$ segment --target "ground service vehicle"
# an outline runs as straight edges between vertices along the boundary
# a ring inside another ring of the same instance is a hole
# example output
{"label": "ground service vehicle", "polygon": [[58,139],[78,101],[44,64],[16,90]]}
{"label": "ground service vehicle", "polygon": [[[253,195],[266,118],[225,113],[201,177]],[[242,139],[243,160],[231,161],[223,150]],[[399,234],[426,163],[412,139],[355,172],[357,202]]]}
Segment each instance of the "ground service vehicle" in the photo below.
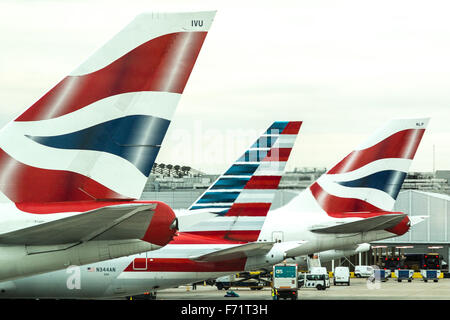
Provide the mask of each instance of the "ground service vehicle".
{"label": "ground service vehicle", "polygon": [[430,253],[424,254],[406,254],[403,261],[403,265],[405,269],[412,269],[416,271],[429,269],[436,270],[440,270],[442,266],[442,256],[437,253]]}
{"label": "ground service vehicle", "polygon": [[415,270],[409,269],[398,269],[394,271],[398,282],[402,282],[402,280],[406,280],[409,282],[411,282],[413,277],[414,271]]}
{"label": "ground service vehicle", "polygon": [[223,289],[227,290],[231,287],[234,280],[235,280],[235,276],[233,275],[226,275],[228,276],[223,276],[218,278],[215,280],[215,284],[218,290],[222,290]]}
{"label": "ground service vehicle", "polygon": [[273,299],[277,300],[281,298],[291,298],[292,300],[296,300],[298,296],[298,266],[295,264],[278,264],[273,266],[273,280],[272,285]]}
{"label": "ground service vehicle", "polygon": [[329,276],[326,274],[319,274],[305,273],[301,273],[299,277],[299,285],[300,287],[309,288],[315,288],[318,290],[327,290],[325,289],[329,287]]}
{"label": "ground service vehicle", "polygon": [[392,272],[393,272],[396,270],[397,270],[402,267],[402,263],[399,257],[390,258],[386,257],[385,259],[384,257],[384,262],[383,266],[385,270]]}
{"label": "ground service vehicle", "polygon": [[373,268],[373,274],[370,276],[369,276],[368,280],[372,282],[378,281],[382,281],[383,282],[387,281],[388,276],[390,273],[390,272],[384,269]]}
{"label": "ground service vehicle", "polygon": [[386,257],[384,259],[384,268],[388,269],[392,272],[399,269],[412,269],[417,272],[428,269],[439,270],[442,268],[442,256],[437,253],[409,253],[402,255],[402,257],[394,257],[390,258]]}
{"label": "ground service vehicle", "polygon": [[341,284],[347,284],[349,287],[350,283],[350,272],[348,267],[336,267],[333,274],[333,283],[334,285]]}
{"label": "ground service vehicle", "polygon": [[354,273],[357,278],[365,277],[369,277],[373,275],[374,271],[374,268],[371,266],[361,265],[359,266],[355,266],[355,270]]}
{"label": "ground service vehicle", "polygon": [[227,290],[232,287],[244,287],[249,288],[252,290],[260,290],[266,286],[270,286],[271,282],[270,279],[264,277],[263,272],[245,272],[221,277],[220,277],[215,280],[215,284],[218,290],[226,289]]}
{"label": "ground service vehicle", "polygon": [[326,268],[324,267],[312,267],[310,271],[310,274],[313,275],[324,275],[325,283],[325,288],[329,288],[330,286],[330,282],[329,275]]}
{"label": "ground service vehicle", "polygon": [[427,269],[429,270],[421,270],[420,272],[423,278],[424,282],[426,282],[429,280],[433,280],[434,282],[438,282],[438,279],[441,273],[441,271],[439,270],[433,270]]}

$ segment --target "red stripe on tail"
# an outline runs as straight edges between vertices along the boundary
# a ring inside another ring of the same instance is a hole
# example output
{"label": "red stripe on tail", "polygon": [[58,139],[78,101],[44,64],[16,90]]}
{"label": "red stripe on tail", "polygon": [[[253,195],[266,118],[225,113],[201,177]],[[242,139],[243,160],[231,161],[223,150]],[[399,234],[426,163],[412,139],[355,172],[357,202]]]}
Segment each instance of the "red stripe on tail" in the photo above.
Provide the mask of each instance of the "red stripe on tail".
{"label": "red stripe on tail", "polygon": [[230,208],[226,214],[226,216],[266,216],[270,208],[271,204],[272,203],[234,203],[231,208]]}
{"label": "red stripe on tail", "polygon": [[277,189],[280,181],[281,180],[281,176],[252,176],[245,186],[244,189]]}
{"label": "red stripe on tail", "polygon": [[21,115],[15,121],[34,121],[55,118],[78,110],[94,102],[114,95],[131,92],[148,91],[156,91],[178,93],[182,94],[203,43],[207,32],[179,32],[165,35],[151,40],[139,46],[100,70],[81,76],[69,76],[64,79]]}
{"label": "red stripe on tail", "polygon": [[[368,218],[387,214],[391,214],[394,212],[388,212],[359,199],[349,198],[343,198],[331,195],[321,188],[318,183],[314,183],[310,188],[311,191],[316,200],[322,208],[330,216],[336,218]],[[408,231],[410,227],[410,221],[408,217],[406,217],[394,227],[390,229],[385,230],[398,235],[402,235]]]}
{"label": "red stripe on tail", "polygon": [[4,168],[0,172],[0,190],[12,201],[16,203],[25,202],[51,202],[74,201],[82,201],[98,199],[128,199],[92,179],[80,174],[68,171],[43,169],[26,165],[16,160],[0,149],[0,168]]}
{"label": "red stripe on tail", "polygon": [[393,158],[413,159],[425,130],[423,129],[409,129],[407,130],[401,131],[394,134],[373,146],[366,149],[353,151],[327,173],[330,174],[336,174],[348,172],[358,169],[369,163],[380,159]]}
{"label": "red stripe on tail", "polygon": [[281,133],[282,134],[298,134],[299,131],[302,124],[302,122],[300,121],[291,121],[293,122],[289,122]]}
{"label": "red stripe on tail", "polygon": [[271,149],[270,149],[263,161],[288,161],[290,153],[292,149],[293,148],[273,148]]}
{"label": "red stripe on tail", "polygon": [[332,217],[339,218],[357,217],[366,218],[376,216],[381,212],[385,212],[383,210],[366,202],[359,199],[349,198],[343,198],[332,195],[323,190],[318,183],[313,183],[310,187],[311,192],[318,203],[327,214]]}

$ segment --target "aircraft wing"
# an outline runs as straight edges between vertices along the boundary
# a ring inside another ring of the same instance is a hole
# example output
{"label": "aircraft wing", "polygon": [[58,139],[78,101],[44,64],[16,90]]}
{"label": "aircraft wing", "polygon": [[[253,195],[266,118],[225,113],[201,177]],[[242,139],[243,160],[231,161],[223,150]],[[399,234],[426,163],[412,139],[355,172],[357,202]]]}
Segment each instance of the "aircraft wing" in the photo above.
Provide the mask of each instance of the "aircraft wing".
{"label": "aircraft wing", "polygon": [[318,225],[310,227],[310,231],[318,233],[354,233],[365,232],[373,230],[383,230],[387,229],[392,228],[402,221],[407,215],[399,213],[393,214],[387,214],[359,220],[350,222],[344,222],[336,223],[332,225]]}
{"label": "aircraft wing", "polygon": [[75,244],[92,240],[108,240],[139,239],[143,238],[147,230],[157,205],[157,203],[151,203],[147,204],[124,204],[108,206],[92,210],[65,218],[60,219],[2,234],[0,234],[0,243],[5,244],[17,244],[35,246]]}
{"label": "aircraft wing", "polygon": [[226,260],[243,258],[258,255],[265,254],[270,251],[274,244],[273,242],[266,242],[262,243],[258,242],[253,242],[242,245],[239,245],[234,247],[216,251],[206,254],[198,256],[190,257],[190,259],[195,261],[202,262],[213,262]]}

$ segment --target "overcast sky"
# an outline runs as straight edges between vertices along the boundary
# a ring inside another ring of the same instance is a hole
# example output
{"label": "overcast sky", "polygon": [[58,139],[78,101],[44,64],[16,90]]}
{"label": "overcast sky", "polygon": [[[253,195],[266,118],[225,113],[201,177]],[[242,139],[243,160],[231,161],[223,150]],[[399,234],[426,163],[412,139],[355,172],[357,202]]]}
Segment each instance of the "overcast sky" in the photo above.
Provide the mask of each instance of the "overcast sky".
{"label": "overcast sky", "polygon": [[0,125],[4,125],[32,104],[124,26],[141,11],[219,10],[203,47],[156,162],[188,165],[209,173],[220,173],[274,120],[303,120],[304,124],[287,169],[310,166],[329,167],[347,154],[366,137],[391,118],[432,117],[410,171],[431,171],[433,167],[433,144],[435,148],[435,169],[450,169],[450,3],[446,1],[217,1],[99,1],[33,1],[1,0],[0,5]]}

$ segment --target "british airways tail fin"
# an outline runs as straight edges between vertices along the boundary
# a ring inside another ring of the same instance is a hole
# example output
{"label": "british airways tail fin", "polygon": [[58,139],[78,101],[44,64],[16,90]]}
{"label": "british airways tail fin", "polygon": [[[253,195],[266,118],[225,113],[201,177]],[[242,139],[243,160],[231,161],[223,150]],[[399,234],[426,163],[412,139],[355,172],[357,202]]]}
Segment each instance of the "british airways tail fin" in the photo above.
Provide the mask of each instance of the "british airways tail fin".
{"label": "british airways tail fin", "polygon": [[15,203],[26,202],[51,202],[108,199],[135,199],[140,197],[164,137],[216,12],[194,12],[190,13],[152,13],[139,15],[126,27],[0,132],[0,191]]}
{"label": "british airways tail fin", "polygon": [[225,239],[248,242],[256,240],[275,196],[276,192],[302,123],[297,121],[279,121],[273,123],[251,146],[247,151],[243,154],[193,203],[189,209],[192,213],[209,213],[209,218],[204,220],[180,231],[223,238]]}
{"label": "british airways tail fin", "polygon": [[299,208],[304,208],[310,212],[319,211],[333,217],[340,218],[355,217],[366,218],[375,216],[384,213],[392,213],[395,201],[408,171],[429,121],[428,117],[423,119],[400,119],[390,121],[372,135],[368,139],[329,170],[293,201],[289,205]]}

